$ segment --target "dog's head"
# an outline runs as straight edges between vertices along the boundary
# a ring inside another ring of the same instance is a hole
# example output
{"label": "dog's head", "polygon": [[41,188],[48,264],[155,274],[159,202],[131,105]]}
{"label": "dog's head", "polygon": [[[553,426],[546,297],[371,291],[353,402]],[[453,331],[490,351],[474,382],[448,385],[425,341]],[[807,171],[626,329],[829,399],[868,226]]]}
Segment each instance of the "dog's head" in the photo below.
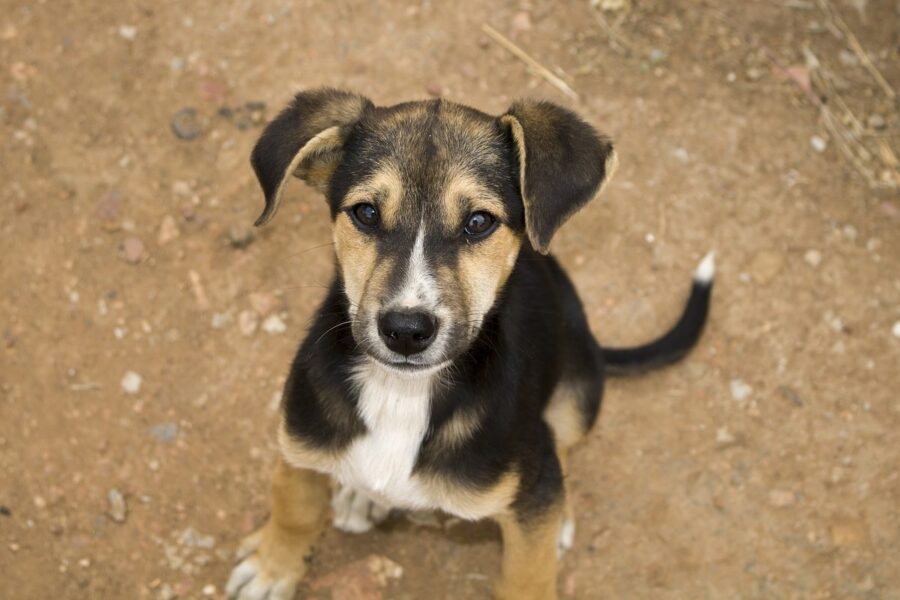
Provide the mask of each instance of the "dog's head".
{"label": "dog's head", "polygon": [[291,104],[265,130],[252,153],[252,163],[265,194],[266,206],[256,225],[267,223],[276,212],[287,180],[293,174],[324,193],[330,205],[339,274],[349,303],[353,335],[360,348],[380,363],[404,372],[421,373],[437,370],[471,345],[502,290],[525,240],[544,254],[557,228],[598,192],[616,164],[611,142],[569,111],[548,102],[522,101],[498,118],[448,101],[432,100],[379,108],[362,96],[329,88],[299,93]]}

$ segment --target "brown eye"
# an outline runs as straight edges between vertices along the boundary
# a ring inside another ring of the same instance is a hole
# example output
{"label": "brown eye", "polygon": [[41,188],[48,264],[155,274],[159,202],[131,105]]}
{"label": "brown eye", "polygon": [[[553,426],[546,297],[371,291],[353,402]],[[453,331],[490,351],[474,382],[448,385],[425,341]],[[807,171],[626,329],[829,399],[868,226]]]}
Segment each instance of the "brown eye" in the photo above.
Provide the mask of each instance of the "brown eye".
{"label": "brown eye", "polygon": [[373,205],[369,203],[361,203],[352,207],[349,212],[351,216],[358,226],[364,229],[374,229],[379,223],[379,217],[377,208]]}
{"label": "brown eye", "polygon": [[478,211],[469,215],[464,226],[464,234],[470,238],[482,238],[487,236],[495,229],[497,222],[495,217],[489,213],[484,211]]}

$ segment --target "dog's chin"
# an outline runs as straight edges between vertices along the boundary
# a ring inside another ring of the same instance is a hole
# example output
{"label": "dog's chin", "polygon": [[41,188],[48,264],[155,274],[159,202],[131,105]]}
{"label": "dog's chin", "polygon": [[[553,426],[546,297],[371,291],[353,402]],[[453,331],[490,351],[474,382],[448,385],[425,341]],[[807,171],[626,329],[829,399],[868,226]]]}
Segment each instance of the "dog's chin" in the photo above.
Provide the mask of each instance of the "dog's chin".
{"label": "dog's chin", "polygon": [[437,363],[421,363],[409,360],[410,359],[396,361],[388,360],[383,357],[368,353],[368,358],[379,367],[392,374],[410,378],[431,376],[443,370],[449,365],[451,361],[445,361]]}

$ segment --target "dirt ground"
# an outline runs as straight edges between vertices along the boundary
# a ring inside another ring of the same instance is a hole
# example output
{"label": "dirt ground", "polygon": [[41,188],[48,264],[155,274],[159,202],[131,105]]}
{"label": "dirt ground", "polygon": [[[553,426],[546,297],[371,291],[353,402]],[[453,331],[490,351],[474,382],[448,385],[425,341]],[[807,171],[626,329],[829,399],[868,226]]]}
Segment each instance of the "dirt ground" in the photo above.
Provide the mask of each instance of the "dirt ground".
{"label": "dirt ground", "polygon": [[[709,248],[717,251],[719,269],[710,324],[700,346],[683,364],[642,378],[610,381],[599,427],[572,458],[572,489],[578,522],[575,548],[561,560],[560,595],[564,598],[900,598],[900,202],[896,190],[872,188],[846,160],[803,91],[804,45],[839,75],[842,90],[874,137],[898,148],[898,111],[815,1],[556,2],[549,0],[386,3],[270,0],[173,2],[2,2],[0,13],[0,232],[0,595],[4,598],[220,598],[237,541],[266,517],[277,399],[293,352],[332,272],[328,214],[318,195],[296,181],[272,226],[250,230],[263,203],[247,159],[260,127],[299,88],[322,85],[353,88],[384,104],[436,94],[499,114],[519,95],[541,96],[571,106],[617,141],[621,164],[606,193],[562,230],[553,247],[581,290],[595,333],[606,344],[634,344],[662,331],[680,311],[694,264]],[[500,562],[495,526],[398,515],[376,532],[355,537],[329,529],[298,597],[352,600],[486,597]],[[900,8],[892,1],[832,2],[891,86],[900,84]],[[569,83],[581,97],[571,101],[480,31],[487,22]],[[379,578],[368,567],[386,558],[402,568]]]}

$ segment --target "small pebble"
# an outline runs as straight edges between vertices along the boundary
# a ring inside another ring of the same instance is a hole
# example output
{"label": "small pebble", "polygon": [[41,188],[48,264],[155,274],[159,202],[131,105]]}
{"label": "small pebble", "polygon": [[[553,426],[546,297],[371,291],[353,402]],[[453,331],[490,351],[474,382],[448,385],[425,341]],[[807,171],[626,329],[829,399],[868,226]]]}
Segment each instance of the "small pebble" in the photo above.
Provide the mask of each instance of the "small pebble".
{"label": "small pebble", "polygon": [[900,338],[900,321],[896,321],[893,325],[892,330],[892,335],[897,338]]}
{"label": "small pebble", "polygon": [[203,125],[196,109],[192,107],[186,107],[177,111],[173,116],[170,123],[171,129],[175,136],[180,139],[189,141],[197,138],[203,133]]}
{"label": "small pebble", "polygon": [[872,129],[879,130],[886,128],[886,122],[883,116],[877,114],[873,114],[868,117],[866,122],[868,127]]}
{"label": "small pebble", "polygon": [[736,439],[734,435],[729,431],[727,427],[718,427],[716,433],[716,442],[721,445],[726,445],[734,443]]}
{"label": "small pebble", "polygon": [[129,394],[136,394],[140,391],[142,383],[142,377],[137,373],[133,371],[126,372],[121,381],[121,387],[123,391]]}
{"label": "small pebble", "polygon": [[118,27],[118,34],[124,39],[129,41],[133,41],[136,37],[138,32],[137,27],[130,25],[125,24]]}
{"label": "small pebble", "polygon": [[651,65],[656,65],[666,60],[667,54],[664,50],[657,48],[652,48],[649,53],[648,58]]}
{"label": "small pebble", "polygon": [[122,243],[121,249],[123,258],[130,264],[138,264],[146,258],[146,251],[143,243],[138,237],[131,237],[124,240]]}
{"label": "small pebble", "polygon": [[127,508],[125,499],[121,492],[114,488],[111,488],[108,493],[109,510],[108,514],[116,523],[122,523],[125,521],[127,514]]}
{"label": "small pebble", "polygon": [[242,334],[246,336],[251,336],[257,329],[259,325],[259,317],[256,312],[249,310],[245,310],[238,314],[238,327]]}
{"label": "small pebble", "polygon": [[810,143],[812,147],[815,151],[820,153],[824,151],[827,147],[827,141],[819,136],[815,135],[810,138]]}
{"label": "small pebble", "polygon": [[287,326],[281,318],[277,314],[273,314],[265,319],[262,324],[262,330],[270,334],[279,334],[283,333],[287,330]]}
{"label": "small pebble", "polygon": [[180,233],[175,219],[170,215],[166,215],[163,219],[160,226],[157,238],[157,243],[161,246],[165,245],[179,237]]}
{"label": "small pebble", "polygon": [[852,224],[848,224],[843,226],[841,231],[844,238],[850,241],[855,241],[858,237],[858,231]]}
{"label": "small pebble", "polygon": [[162,423],[152,426],[149,431],[152,436],[164,443],[171,443],[176,439],[178,431],[178,427],[176,423],[170,422]]}
{"label": "small pebble", "polygon": [[263,318],[267,317],[274,312],[277,307],[278,309],[279,301],[273,294],[261,292],[255,292],[250,294],[249,299],[251,305],[256,312]]}
{"label": "small pebble", "polygon": [[739,378],[733,378],[730,382],[730,389],[733,399],[737,401],[742,401],[749,397],[753,390],[751,386]]}
{"label": "small pebble", "polygon": [[202,592],[204,596],[208,596],[210,597],[215,595],[216,593],[216,586],[211,584],[207,584],[207,585],[203,587]]}
{"label": "small pebble", "polygon": [[768,497],[770,505],[781,508],[789,506],[794,504],[796,500],[796,496],[792,491],[780,490],[775,489],[770,491]]}
{"label": "small pebble", "polygon": [[441,85],[437,83],[432,83],[426,86],[426,92],[431,96],[435,97],[439,97],[443,95],[443,89]]}
{"label": "small pebble", "polygon": [[228,313],[214,313],[211,319],[211,326],[215,329],[220,329],[224,328],[227,324],[231,322],[231,315]]}
{"label": "small pebble", "polygon": [[818,251],[814,249],[809,249],[804,255],[804,259],[809,265],[813,267],[817,267],[821,264],[822,260],[822,254]]}
{"label": "small pebble", "polygon": [[228,231],[228,237],[230,245],[235,248],[240,249],[248,247],[255,239],[255,234],[251,228],[241,225],[232,225]]}
{"label": "small pebble", "polygon": [[673,150],[672,154],[674,158],[683,164],[689,163],[690,157],[688,151],[682,147],[678,147]]}
{"label": "small pebble", "polygon": [[839,61],[845,66],[851,67],[859,65],[859,60],[855,54],[847,50],[841,50],[839,53]]}

